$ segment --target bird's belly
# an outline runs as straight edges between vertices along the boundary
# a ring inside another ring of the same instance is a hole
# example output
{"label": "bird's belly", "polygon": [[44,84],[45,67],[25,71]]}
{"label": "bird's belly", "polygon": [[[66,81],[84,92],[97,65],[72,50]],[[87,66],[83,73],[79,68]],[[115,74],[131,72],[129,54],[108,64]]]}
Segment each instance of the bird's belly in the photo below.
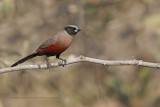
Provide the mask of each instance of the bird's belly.
{"label": "bird's belly", "polygon": [[68,48],[66,47],[65,47],[57,45],[54,45],[43,49],[43,53],[47,55],[51,56],[55,55],[60,54],[66,50]]}

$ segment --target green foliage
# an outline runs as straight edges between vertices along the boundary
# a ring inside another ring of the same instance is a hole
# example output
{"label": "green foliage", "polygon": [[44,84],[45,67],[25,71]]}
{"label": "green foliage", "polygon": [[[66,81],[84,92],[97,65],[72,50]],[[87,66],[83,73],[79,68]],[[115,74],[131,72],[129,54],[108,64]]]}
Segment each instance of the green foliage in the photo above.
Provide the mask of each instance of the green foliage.
{"label": "green foliage", "polygon": [[0,11],[0,16],[1,18],[4,17],[12,16],[14,12],[14,4],[12,0],[4,0],[1,2]]}
{"label": "green foliage", "polygon": [[146,91],[149,80],[150,75],[150,71],[149,68],[143,68],[140,70],[139,77],[139,88],[138,95],[140,95],[144,93]]}

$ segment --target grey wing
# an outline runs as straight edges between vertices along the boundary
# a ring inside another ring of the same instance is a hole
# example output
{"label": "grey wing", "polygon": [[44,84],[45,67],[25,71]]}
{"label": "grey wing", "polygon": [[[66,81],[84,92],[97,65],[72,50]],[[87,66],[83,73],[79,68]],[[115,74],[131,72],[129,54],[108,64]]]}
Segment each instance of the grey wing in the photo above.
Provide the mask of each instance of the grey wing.
{"label": "grey wing", "polygon": [[57,40],[57,36],[52,37],[54,38],[50,38],[41,44],[37,50],[39,49],[43,49],[50,46],[55,45]]}

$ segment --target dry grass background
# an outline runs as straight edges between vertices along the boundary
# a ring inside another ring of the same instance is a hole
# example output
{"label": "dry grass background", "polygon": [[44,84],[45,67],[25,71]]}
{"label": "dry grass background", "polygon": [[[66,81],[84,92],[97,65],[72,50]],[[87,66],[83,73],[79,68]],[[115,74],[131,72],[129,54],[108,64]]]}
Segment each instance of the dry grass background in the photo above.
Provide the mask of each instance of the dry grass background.
{"label": "dry grass background", "polygon": [[[101,59],[121,60],[140,59],[145,61],[156,62],[160,61],[160,4],[160,0],[89,0],[0,0],[0,68],[8,67],[19,59],[35,51],[39,45],[57,31],[62,29],[66,24],[74,24],[80,27],[82,30],[76,37],[70,48],[62,54],[62,58],[69,58],[70,55],[75,56],[83,55]],[[54,68],[50,71],[46,70],[28,71],[21,71],[3,74],[0,75],[0,107],[49,107],[53,106],[58,107],[108,107],[156,107],[160,106],[160,74],[159,69],[154,69],[139,67],[128,66],[124,67],[110,67],[108,68],[101,65],[97,65],[88,63],[80,63],[62,67]],[[23,63],[26,64],[38,64],[45,63],[45,57],[38,57]],[[54,58],[50,58],[50,62],[54,62],[58,60]]]}

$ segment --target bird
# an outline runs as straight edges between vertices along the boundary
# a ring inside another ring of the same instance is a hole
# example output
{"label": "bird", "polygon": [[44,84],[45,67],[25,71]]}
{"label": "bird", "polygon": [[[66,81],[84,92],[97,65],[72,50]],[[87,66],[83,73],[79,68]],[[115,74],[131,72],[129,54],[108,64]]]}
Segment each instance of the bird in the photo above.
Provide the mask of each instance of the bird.
{"label": "bird", "polygon": [[16,66],[24,62],[37,56],[41,56],[45,55],[46,57],[47,68],[49,68],[51,66],[48,60],[48,57],[52,56],[56,56],[57,59],[61,60],[66,63],[66,60],[61,58],[60,57],[61,53],[63,53],[71,44],[73,39],[78,32],[82,30],[81,29],[74,25],[67,25],[62,29],[64,30],[59,31],[54,35],[42,43],[35,52],[21,59],[12,65],[10,66],[12,67]]}

